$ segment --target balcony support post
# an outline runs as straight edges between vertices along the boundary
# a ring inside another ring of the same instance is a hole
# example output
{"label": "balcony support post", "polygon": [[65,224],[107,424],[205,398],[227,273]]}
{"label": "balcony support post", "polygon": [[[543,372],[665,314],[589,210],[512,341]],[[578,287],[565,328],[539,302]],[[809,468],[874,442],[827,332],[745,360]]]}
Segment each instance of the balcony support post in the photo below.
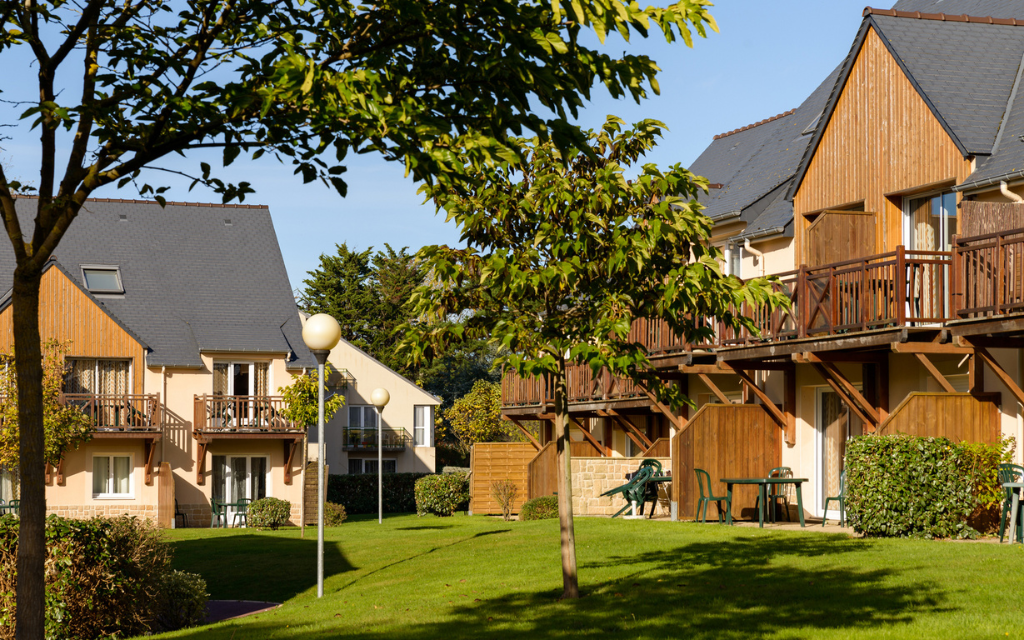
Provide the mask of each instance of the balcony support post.
{"label": "balcony support post", "polygon": [[511,422],[518,427],[521,432],[535,448],[536,450],[540,451],[541,446],[534,436],[529,431],[518,419],[503,415],[502,418]]}
{"label": "balcony support post", "polygon": [[284,470],[284,481],[286,485],[291,485],[293,480],[292,467],[295,454],[302,440],[291,440],[293,441],[283,440],[283,457],[285,461]]}
{"label": "balcony support post", "polygon": [[976,354],[981,357],[984,363],[988,365],[996,376],[1008,389],[1018,402],[1024,403],[1024,392],[1013,379],[984,347],[976,347]]}
{"label": "balcony support post", "polygon": [[156,447],[156,439],[146,439],[144,442],[145,457],[144,480],[146,486],[153,486],[153,460]]}
{"label": "balcony support post", "polygon": [[570,424],[575,424],[581,431],[585,439],[593,445],[598,450],[602,457],[610,457],[610,451],[599,442],[582,423],[578,418],[572,417],[570,416],[569,420]]}
{"label": "balcony support post", "polygon": [[874,432],[878,426],[878,414],[873,408],[868,407],[865,399],[841,373],[835,366],[828,363],[812,363],[813,367],[825,381],[843,401],[867,426],[869,431]]}
{"label": "balcony support post", "polygon": [[920,353],[914,354],[918,360],[935,380],[936,380],[946,393],[955,393],[955,389],[930,360],[927,355]]}
{"label": "balcony support post", "polygon": [[197,459],[196,462],[196,483],[201,486],[205,484],[205,468],[206,454],[209,442],[202,439],[197,439],[196,444]]}

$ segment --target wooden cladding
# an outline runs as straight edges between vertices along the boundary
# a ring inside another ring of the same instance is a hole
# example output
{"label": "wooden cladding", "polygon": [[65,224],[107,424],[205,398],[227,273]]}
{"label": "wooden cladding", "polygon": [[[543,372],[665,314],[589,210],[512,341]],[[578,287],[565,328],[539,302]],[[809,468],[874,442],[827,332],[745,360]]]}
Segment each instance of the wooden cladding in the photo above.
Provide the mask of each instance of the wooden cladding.
{"label": "wooden cladding", "polygon": [[[678,436],[673,465],[673,476],[679,485],[679,511],[682,518],[694,518],[696,505],[699,495],[694,469],[703,469],[710,474],[714,495],[726,496],[726,485],[719,480],[723,478],[766,477],[771,469],[781,465],[782,430],[760,405],[727,405],[709,404],[702,407]],[[756,517],[755,505],[757,496],[757,486],[736,486],[733,491],[733,517]],[[709,509],[709,519],[715,511],[712,505]]]}
{"label": "wooden cladding", "polygon": [[999,441],[1001,433],[1000,425],[999,394],[937,393],[926,393],[916,392],[910,394],[896,409],[880,427],[878,433],[884,435],[899,433],[916,436],[943,437],[956,441],[995,443]]}
{"label": "wooden cladding", "polygon": [[807,266],[816,267],[836,262],[861,258],[875,254],[876,232],[876,214],[871,212],[853,211],[826,211],[821,213],[807,229]]}
{"label": "wooden cladding", "polygon": [[960,206],[959,235],[964,237],[979,236],[1007,231],[1024,227],[1024,204],[1017,204],[1010,202],[987,202],[964,200]]}
{"label": "wooden cladding", "polygon": [[856,59],[794,199],[797,254],[810,264],[809,223],[804,216],[846,203],[863,201],[865,210],[878,212],[875,251],[891,251],[902,241],[902,196],[885,196],[931,184],[963,182],[971,172],[970,162],[965,159],[873,29],[868,33]]}
{"label": "wooden cladding", "polygon": [[512,513],[517,513],[522,505],[529,497],[528,466],[538,453],[530,443],[478,443],[472,446],[471,466],[470,509],[475,514],[501,514],[501,507],[492,494],[492,483],[501,480],[511,480],[516,484],[518,492]]}
{"label": "wooden cladding", "polygon": [[[71,341],[68,357],[103,358],[127,358],[132,360],[132,392],[140,395],[143,391],[145,348],[88,296],[58,268],[49,267],[41,277],[39,315],[40,335],[43,342],[50,340]],[[0,351],[10,353],[13,348],[13,305],[9,305],[0,315]]]}

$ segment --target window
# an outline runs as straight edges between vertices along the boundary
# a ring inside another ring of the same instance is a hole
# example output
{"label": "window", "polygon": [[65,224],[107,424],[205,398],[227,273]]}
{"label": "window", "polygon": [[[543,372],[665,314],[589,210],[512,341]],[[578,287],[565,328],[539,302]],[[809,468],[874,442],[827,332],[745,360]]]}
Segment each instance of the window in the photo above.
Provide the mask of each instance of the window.
{"label": "window", "polygon": [[0,466],[0,500],[2,500],[6,503],[15,498],[14,487],[15,489],[15,481],[14,474],[9,470],[6,467]]}
{"label": "window", "polygon": [[91,293],[106,294],[123,294],[124,292],[118,266],[82,265],[82,272],[86,287]]}
{"label": "window", "polygon": [[99,455],[93,457],[93,498],[132,498],[132,474],[133,468],[131,455]]}
{"label": "window", "polygon": [[430,405],[418,405],[414,407],[414,446],[432,446],[432,439],[433,413],[434,407]]}
{"label": "window", "polygon": [[267,497],[268,459],[263,456],[230,456],[214,455],[212,459],[213,483],[213,498],[221,501],[233,503],[244,498],[254,500]]}
{"label": "window", "polygon": [[906,244],[909,249],[921,251],[950,251],[952,247],[952,236],[957,232],[957,208],[956,195],[952,192],[909,200],[909,207],[905,214],[905,234]]}
{"label": "window", "polygon": [[81,393],[101,395],[124,395],[130,393],[131,383],[131,361],[126,359],[67,358],[66,364],[64,389],[66,393]]}
{"label": "window", "polygon": [[[377,459],[362,459],[363,469],[362,473],[367,474],[377,474]],[[397,470],[396,460],[392,459],[383,459],[383,474],[394,474]]]}
{"label": "window", "polygon": [[266,362],[248,363],[224,362],[215,362],[213,366],[213,395],[242,396],[269,396],[270,382],[270,364]]}
{"label": "window", "polygon": [[348,426],[351,428],[356,428],[377,429],[377,415],[375,406],[366,406],[354,405],[349,407],[349,419]]}
{"label": "window", "polygon": [[742,277],[742,245],[733,245],[730,254],[730,274],[738,277]]}

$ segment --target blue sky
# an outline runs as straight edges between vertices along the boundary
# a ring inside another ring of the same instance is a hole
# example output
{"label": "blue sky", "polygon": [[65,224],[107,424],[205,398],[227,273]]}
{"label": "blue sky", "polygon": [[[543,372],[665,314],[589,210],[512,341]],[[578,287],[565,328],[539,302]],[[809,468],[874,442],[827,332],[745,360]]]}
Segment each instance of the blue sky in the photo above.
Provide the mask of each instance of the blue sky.
{"label": "blue sky", "polygon": [[[865,0],[720,0],[712,10],[721,31],[695,41],[693,50],[678,42],[670,45],[654,37],[627,42],[609,38],[608,50],[650,55],[663,70],[658,77],[662,92],[638,105],[630,100],[612,100],[598,88],[579,120],[586,127],[599,126],[609,112],[632,122],[648,117],[663,121],[670,128],[663,142],[647,158],[665,167],[678,162],[687,167],[711,141],[713,136],[797,107],[845,56],[860,25]],[[269,204],[292,285],[299,288],[306,272],[316,266],[321,253],[334,253],[334,244],[345,242],[357,250],[386,243],[415,250],[426,244],[456,243],[458,232],[417,195],[417,185],[404,177],[402,167],[371,156],[351,157],[347,175],[350,190],[346,199],[318,184],[304,185],[289,167],[267,158],[252,163],[239,160],[218,175],[229,181],[249,180],[257,190],[245,203]],[[6,141],[0,160],[11,174],[34,183],[38,138],[20,127],[14,141]],[[149,179],[176,187],[167,196],[169,200],[219,202],[217,195],[197,190],[187,193],[187,184],[152,174]],[[130,187],[120,190],[109,187],[94,194],[98,197],[131,198],[138,196]],[[203,160],[219,164],[219,156],[195,156],[181,166],[191,168]],[[0,117],[9,123],[13,110],[0,108]],[[32,84],[34,74],[27,70],[21,79]],[[3,98],[13,98],[15,91],[8,91]]]}

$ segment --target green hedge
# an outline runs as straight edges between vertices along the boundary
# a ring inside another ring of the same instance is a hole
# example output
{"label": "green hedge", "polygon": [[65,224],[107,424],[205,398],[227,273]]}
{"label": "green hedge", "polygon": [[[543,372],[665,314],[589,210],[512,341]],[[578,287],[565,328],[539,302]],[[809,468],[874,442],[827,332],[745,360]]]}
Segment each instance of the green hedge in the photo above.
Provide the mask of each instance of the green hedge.
{"label": "green hedge", "polygon": [[444,517],[451,516],[455,511],[468,508],[469,494],[468,474],[458,473],[448,473],[450,474],[430,475],[419,479],[415,484],[415,495],[417,514],[422,515],[429,514]]}
{"label": "green hedge", "polygon": [[980,496],[987,484],[988,470],[979,452],[985,451],[985,445],[959,444],[945,438],[917,437],[902,435],[857,437],[847,443],[845,466],[847,474],[847,516],[854,529],[867,535],[893,537],[959,538],[972,537],[976,532],[967,525],[967,519],[983,501]]}
{"label": "green hedge", "polygon": [[556,495],[539,497],[526,501],[520,509],[519,518],[524,521],[533,520],[553,519],[558,517],[558,500]]}
{"label": "green hedge", "polygon": [[268,529],[275,530],[287,524],[291,513],[291,502],[271,497],[265,497],[251,502],[247,507],[246,522],[247,526],[262,530]]}
{"label": "green hedge", "polygon": [[[378,495],[377,474],[332,475],[328,477],[326,501],[343,504],[348,514],[376,514],[378,510]],[[387,513],[416,513],[415,488],[415,481],[429,474],[419,473],[383,474],[383,510]]]}

